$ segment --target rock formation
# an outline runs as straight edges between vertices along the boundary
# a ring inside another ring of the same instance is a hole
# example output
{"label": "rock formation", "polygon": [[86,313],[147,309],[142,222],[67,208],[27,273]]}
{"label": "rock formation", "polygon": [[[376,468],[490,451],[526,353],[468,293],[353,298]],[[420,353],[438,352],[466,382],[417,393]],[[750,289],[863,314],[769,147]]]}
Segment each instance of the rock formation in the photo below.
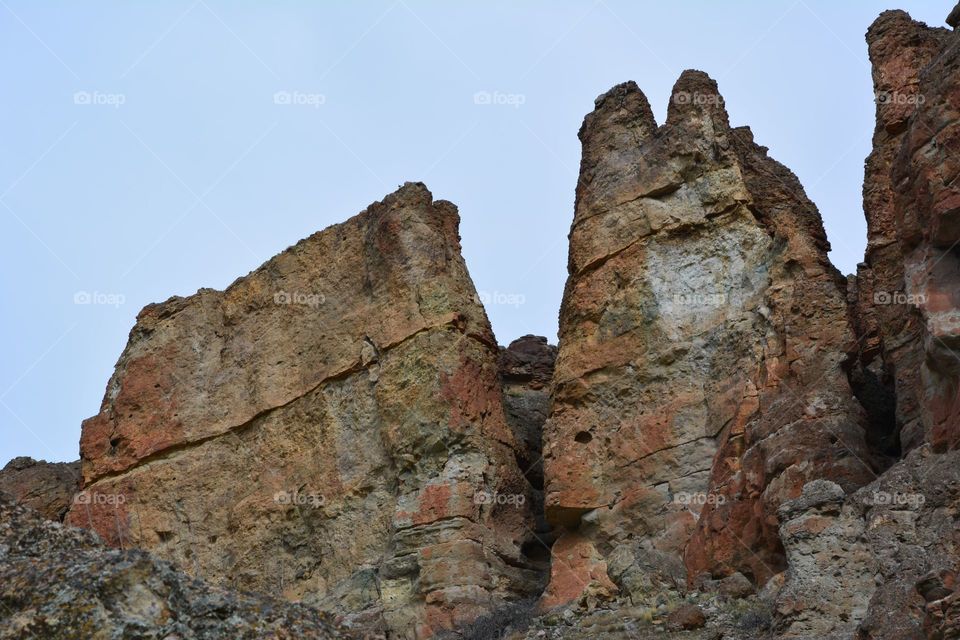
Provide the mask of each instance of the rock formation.
{"label": "rock formation", "polygon": [[849,386],[844,368],[855,345],[846,305],[845,283],[826,258],[828,246],[819,214],[791,172],[768,157],[746,128],[731,129],[717,85],[700,71],[685,71],[674,87],[666,123],[658,127],[645,97],[633,82],[620,85],[601,97],[582,127],[583,157],[570,243],[569,275],[560,316],[560,342],[551,414],[544,431],[547,517],[576,535],[585,535],[603,556],[626,554],[644,573],[656,572],[658,585],[674,586],[741,572],[760,585],[787,567],[778,534],[776,510],[810,481],[827,477],[851,491],[874,479],[878,467],[864,440],[866,417]]}
{"label": "rock formation", "polygon": [[[84,422],[81,439],[82,490],[75,494],[75,467],[15,459],[0,472],[0,488],[49,517],[96,531],[111,548],[0,498],[0,636],[86,637],[94,629],[109,637],[346,637],[568,640],[616,638],[902,640],[960,639],[960,37],[889,10],[866,33],[877,101],[877,121],[863,189],[869,246],[856,275],[845,278],[832,266],[821,217],[792,172],[768,156],[747,127],[732,128],[716,83],[700,71],[684,71],[674,87],[665,123],[658,125],[638,85],[624,82],[598,98],[579,133],[583,148],[557,348],[532,335],[498,348],[460,254],[457,209],[410,182],[352,219],[309,237],[226,288],[149,306],[140,313],[97,415]],[[227,587],[279,596],[297,605],[221,590]],[[960,4],[947,22],[960,25]]]}
{"label": "rock formation", "polygon": [[837,487],[804,489],[804,499],[783,507],[781,530],[790,560],[786,586],[777,598],[777,630],[781,637],[827,637],[883,640],[954,637],[960,628],[954,577],[960,568],[960,398],[960,185],[953,181],[960,173],[960,53],[956,46],[960,35],[916,22],[902,11],[885,11],[867,32],[877,100],[877,121],[873,150],[867,162],[863,197],[869,240],[864,263],[850,284],[860,346],[858,361],[851,373],[869,393],[863,396],[868,407],[882,406],[880,429],[874,421],[874,442],[900,459],[869,485],[846,497]]}
{"label": "rock formation", "polygon": [[881,15],[869,29],[867,39],[872,64],[877,114],[872,153],[866,160],[864,188],[864,209],[868,224],[868,244],[864,261],[851,285],[859,342],[859,362],[854,379],[874,413],[872,440],[881,449],[894,455],[922,444],[930,424],[924,425],[925,401],[921,372],[924,362],[924,315],[915,303],[924,293],[923,283],[911,283],[908,291],[906,255],[915,249],[918,238],[904,230],[903,204],[898,205],[893,172],[903,161],[899,157],[913,115],[927,98],[920,88],[920,75],[950,38],[945,29],[933,29],[914,21],[903,11],[888,11]]}
{"label": "rock formation", "polygon": [[80,471],[79,461],[71,463],[49,463],[45,461],[37,461],[27,457],[19,457],[11,460],[0,471],[0,492],[5,492],[18,502],[35,510],[48,519],[59,522],[63,520],[70,507],[72,499],[79,489]]}
{"label": "rock formation", "polygon": [[459,252],[458,213],[451,203],[434,200],[423,184],[408,184],[355,217],[300,242],[222,292],[207,290],[143,309],[108,387],[100,413],[84,423],[81,442],[84,488],[67,521],[96,530],[115,547],[143,547],[215,583],[271,593],[336,611],[348,622],[401,637],[428,637],[439,629],[465,624],[504,601],[537,594],[541,586],[540,574],[521,551],[535,536],[532,491],[517,461],[533,459],[506,420],[498,378],[497,347]]}
{"label": "rock formation", "polygon": [[184,638],[311,640],[350,638],[350,634],[311,608],[263,596],[242,595],[211,586],[186,575],[173,566],[139,550],[108,550],[93,533],[44,520],[39,513],[14,503],[11,497],[0,492],[0,639],[68,639],[151,638],[163,639]]}

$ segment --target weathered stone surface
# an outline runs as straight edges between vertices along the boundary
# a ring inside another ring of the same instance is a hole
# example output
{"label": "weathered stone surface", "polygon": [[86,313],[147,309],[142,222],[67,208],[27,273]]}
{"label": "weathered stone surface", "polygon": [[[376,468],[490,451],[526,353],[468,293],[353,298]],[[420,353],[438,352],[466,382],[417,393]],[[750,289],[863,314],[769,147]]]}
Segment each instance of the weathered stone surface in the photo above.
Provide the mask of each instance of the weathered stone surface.
{"label": "weathered stone surface", "polygon": [[697,605],[691,604],[685,604],[672,611],[667,619],[667,628],[674,631],[699,629],[705,625],[706,619],[703,612]]}
{"label": "weathered stone surface", "polygon": [[846,495],[839,485],[827,480],[816,480],[806,484],[800,497],[782,504],[779,510],[781,538],[785,547],[789,566],[787,585],[777,595],[777,610],[780,638],[850,638],[865,613],[873,587],[874,576],[869,546],[864,539],[866,524],[859,518],[839,516]]}
{"label": "weathered stone surface", "polygon": [[866,161],[863,191],[865,213],[868,225],[868,243],[864,259],[851,286],[859,348],[859,364],[854,373],[854,382],[868,409],[872,409],[870,437],[875,446],[893,455],[921,444],[926,437],[924,423],[924,395],[922,379],[924,316],[915,303],[921,291],[907,288],[905,255],[908,251],[892,171],[907,133],[911,117],[928,99],[919,84],[922,71],[935,58],[949,35],[945,29],[933,29],[912,20],[904,11],[886,11],[878,18],[866,33],[876,99],[876,125],[873,137],[873,149]]}
{"label": "weathered stone surface", "polygon": [[543,481],[542,430],[550,409],[550,386],[553,375],[557,350],[556,346],[550,345],[545,337],[527,335],[511,342],[508,347],[500,349],[499,370],[505,413],[516,442],[521,443],[517,460],[522,472],[530,484],[531,509],[535,521],[534,531],[524,551],[528,561],[541,573],[545,581],[550,572],[550,549],[557,534],[544,518],[543,497]]}
{"label": "weathered stone surface", "polygon": [[[952,601],[932,587],[922,588],[929,575],[954,576],[960,565],[960,451],[938,454],[927,444],[915,449],[875,481],[846,497],[839,486],[826,480],[807,483],[800,498],[781,505],[781,534],[789,561],[786,584],[777,596],[775,628],[780,638],[867,638],[874,640],[924,638],[924,625],[950,624]],[[923,593],[938,599],[931,608]]]}
{"label": "weathered stone surface", "polygon": [[[869,245],[857,275],[844,279],[827,261],[828,244],[818,211],[790,171],[769,157],[746,127],[732,128],[715,82],[701,72],[685,71],[674,87],[665,124],[659,125],[638,86],[625,82],[599,98],[580,131],[583,150],[557,348],[532,335],[498,348],[459,252],[457,209],[412,183],[357,216],[300,242],[222,292],[206,290],[142,310],[97,415],[85,422],[81,441],[83,490],[75,498],[66,521],[95,530],[118,550],[103,550],[90,535],[45,523],[0,499],[0,606],[0,635],[82,636],[93,627],[118,636],[321,637],[331,629],[321,610],[357,633],[394,638],[633,638],[893,640],[960,637],[960,49],[956,32],[929,28],[899,11],[882,13],[867,35],[877,101],[877,122],[863,190]],[[56,519],[72,495],[70,468],[17,459],[0,472],[0,484]],[[133,547],[143,547],[216,585],[269,593],[303,603],[292,607],[215,591]]]}
{"label": "weathered stone surface", "polygon": [[354,637],[345,629],[335,626],[331,619],[310,608],[261,595],[237,594],[192,578],[170,564],[139,550],[120,551],[106,548],[95,534],[49,521],[36,512],[16,504],[10,497],[0,492],[0,638],[18,639],[103,640],[118,638],[140,638],[145,639],[204,638],[212,640],[260,639],[292,640]]}
{"label": "weathered stone surface", "polygon": [[19,457],[11,460],[0,471],[0,491],[5,492],[11,496],[18,502],[35,510],[45,517],[58,522],[62,521],[70,507],[72,499],[79,489],[80,475],[80,461],[69,463],[49,463],[45,461],[37,461],[28,457]]}
{"label": "weathered stone surface", "polygon": [[685,71],[674,87],[666,123],[658,128],[645,97],[633,83],[621,84],[599,98],[580,131],[583,153],[570,248],[569,275],[560,316],[560,338],[551,414],[544,431],[547,517],[588,537],[602,554],[627,543],[639,552],[686,558],[687,575],[671,575],[672,581],[693,583],[701,573],[722,576],[738,571],[761,583],[785,567],[775,510],[811,480],[828,477],[852,490],[873,479],[876,465],[864,442],[865,415],[853,395],[843,368],[855,342],[848,318],[844,281],[826,260],[828,246],[819,215],[791,172],[768,157],[746,128],[731,129],[716,84],[700,71]]}
{"label": "weathered stone surface", "polygon": [[397,638],[427,637],[442,629],[465,624],[503,601],[536,594],[542,586],[540,573],[521,551],[534,537],[533,492],[516,460],[531,458],[506,420],[498,377],[497,347],[459,251],[458,216],[453,204],[434,200],[423,184],[409,184],[351,219],[300,242],[222,292],[207,290],[143,309],[111,381],[100,414],[84,423],[81,445],[85,499],[70,511],[68,522],[98,530],[113,546],[147,548],[211,582],[281,595],[335,611],[349,623],[370,630],[387,630]]}
{"label": "weathered stone surface", "polygon": [[507,419],[517,441],[523,443],[523,451],[528,453],[529,458],[520,461],[521,467],[533,486],[539,490],[543,489],[543,470],[541,444],[543,425],[548,416],[550,405],[550,385],[553,377],[557,348],[548,344],[547,339],[543,337],[528,335],[512,341],[508,347],[500,349],[499,368]]}
{"label": "weathered stone surface", "polygon": [[571,532],[563,535],[552,546],[551,576],[548,587],[541,600],[541,610],[548,610],[572,602],[581,602],[590,609],[599,601],[610,599],[618,590],[607,574],[607,564],[588,539],[581,535]]}
{"label": "weathered stone surface", "polygon": [[901,244],[907,294],[914,297],[923,322],[923,360],[920,370],[922,405],[921,418],[925,439],[939,451],[960,447],[960,250],[960,185],[956,182],[960,173],[960,52],[957,48],[960,34],[950,32],[939,53],[919,74],[918,93],[923,99],[909,120],[890,175],[896,190],[894,208]]}
{"label": "weathered stone surface", "polygon": [[[952,183],[960,171],[960,85],[956,34],[915,22],[902,10],[883,13],[866,33],[878,100],[873,152],[867,160],[863,206],[868,224],[868,245],[864,262],[850,283],[852,310],[860,345],[858,362],[851,372],[860,397],[871,412],[867,435],[873,445],[889,455],[907,455],[872,483],[842,500],[837,487],[828,500],[792,501],[781,508],[781,532],[789,560],[786,584],[778,596],[776,628],[782,637],[827,637],[881,640],[952,637],[960,626],[952,589],[960,555],[957,521],[960,495],[956,448],[960,442],[960,263],[955,245],[960,239],[960,189]],[[803,496],[821,494],[812,483],[805,486]]]}

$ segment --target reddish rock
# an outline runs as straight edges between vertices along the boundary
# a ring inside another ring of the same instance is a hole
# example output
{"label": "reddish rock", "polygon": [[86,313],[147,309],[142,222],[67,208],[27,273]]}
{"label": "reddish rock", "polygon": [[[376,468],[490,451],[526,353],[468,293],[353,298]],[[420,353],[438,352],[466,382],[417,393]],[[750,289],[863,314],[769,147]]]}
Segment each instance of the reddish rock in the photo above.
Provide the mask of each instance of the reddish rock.
{"label": "reddish rock", "polygon": [[436,201],[422,184],[408,184],[360,214],[296,244],[222,292],[207,290],[143,309],[108,387],[100,413],[84,423],[81,445],[85,501],[70,510],[69,523],[94,529],[114,546],[147,548],[208,580],[253,591],[270,592],[330,610],[370,632],[386,630],[398,637],[424,637],[493,609],[500,600],[534,596],[541,588],[541,568],[522,552],[535,541],[534,492],[516,461],[533,457],[507,420],[498,375],[497,346],[460,254],[457,210],[450,202]]}
{"label": "reddish rock", "polygon": [[706,623],[706,618],[702,610],[696,605],[688,603],[684,603],[678,607],[667,616],[667,626],[668,630],[675,631],[694,630],[703,627]]}
{"label": "reddish rock", "polygon": [[560,315],[560,339],[550,416],[544,431],[546,511],[549,520],[580,531],[601,550],[630,544],[685,558],[690,581],[702,573],[723,576],[738,571],[760,583],[785,568],[775,509],[812,479],[830,477],[851,490],[873,479],[876,466],[864,442],[865,415],[850,388],[844,368],[855,345],[847,309],[845,283],[826,258],[829,248],[818,213],[791,172],[768,157],[747,128],[731,129],[717,85],[702,72],[686,71],[674,87],[666,123],[658,127],[646,99],[634,83],[621,84],[599,98],[580,131],[583,155],[570,243],[569,274]]}
{"label": "reddish rock", "polygon": [[17,502],[35,510],[48,519],[59,522],[63,520],[70,507],[72,499],[79,489],[80,473],[80,462],[64,463],[49,463],[45,461],[37,461],[27,457],[17,457],[8,462],[0,472],[0,491],[7,493]]}
{"label": "reddish rock", "polygon": [[540,609],[545,610],[572,603],[593,600],[594,603],[611,598],[618,590],[608,576],[606,562],[587,538],[576,533],[564,533],[553,545],[552,554],[551,575],[548,588],[540,600]]}
{"label": "reddish rock", "polygon": [[909,120],[928,98],[920,86],[921,71],[934,59],[949,36],[945,29],[933,29],[913,20],[904,11],[886,11],[878,18],[867,32],[868,49],[873,68],[873,81],[876,100],[876,125],[873,138],[873,149],[866,162],[863,192],[868,231],[868,243],[864,260],[851,284],[851,295],[854,300],[853,315],[858,336],[859,364],[854,373],[854,381],[868,409],[873,411],[869,436],[874,446],[893,455],[916,447],[926,439],[923,414],[925,403],[922,378],[924,317],[915,302],[918,291],[907,290],[905,255],[908,251],[902,213],[898,209],[892,171],[909,127]]}

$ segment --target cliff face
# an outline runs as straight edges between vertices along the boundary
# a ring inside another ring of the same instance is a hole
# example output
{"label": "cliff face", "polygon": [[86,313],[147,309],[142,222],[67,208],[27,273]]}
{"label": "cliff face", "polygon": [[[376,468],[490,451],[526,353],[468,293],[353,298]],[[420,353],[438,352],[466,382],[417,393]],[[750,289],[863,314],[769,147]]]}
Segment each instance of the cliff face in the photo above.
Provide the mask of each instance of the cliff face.
{"label": "cliff face", "polygon": [[916,231],[908,232],[904,198],[897,195],[894,172],[902,172],[907,160],[900,155],[909,131],[925,126],[911,123],[911,117],[929,108],[926,95],[920,86],[920,75],[950,39],[949,32],[943,29],[933,29],[914,21],[903,11],[888,11],[876,20],[867,33],[868,48],[872,64],[877,113],[872,152],[865,162],[864,209],[868,224],[868,244],[864,261],[852,283],[854,310],[860,342],[859,367],[854,380],[869,395],[871,407],[877,412],[872,436],[877,445],[894,455],[921,445],[931,427],[926,405],[921,371],[925,361],[923,341],[925,318],[918,302],[925,294],[923,282],[907,282],[907,255],[916,250],[919,238]]}
{"label": "cliff face", "polygon": [[[600,96],[580,131],[582,154],[557,348],[532,335],[498,348],[460,254],[457,210],[418,184],[408,184],[358,215],[302,241],[221,292],[206,290],[142,310],[97,415],[84,423],[81,440],[82,490],[73,497],[76,467],[16,459],[0,472],[0,487],[48,516],[96,531],[114,550],[0,501],[0,637],[87,624],[123,633],[139,629],[234,638],[215,609],[255,635],[322,637],[329,633],[395,638],[647,638],[680,631],[690,638],[806,638],[884,640],[960,638],[960,36],[893,11],[882,14],[866,33],[877,97],[877,122],[863,188],[869,245],[857,275],[844,278],[831,266],[821,217],[792,172],[768,156],[747,127],[732,128],[716,83],[701,71],[685,71],[674,86],[665,124],[657,125],[644,93],[630,81]],[[216,590],[220,585],[301,602],[294,608]],[[184,587],[186,577],[154,555],[212,583]],[[319,609],[350,628],[334,630]],[[947,22],[960,24],[960,5]]]}
{"label": "cliff face", "polygon": [[84,491],[67,521],[95,530],[115,547],[144,547],[215,583],[276,594],[334,610],[366,628],[388,630],[397,637],[427,637],[437,630],[466,623],[505,600],[539,592],[539,574],[520,551],[534,537],[533,493],[516,460],[532,458],[506,420],[498,378],[497,347],[459,252],[457,208],[435,200],[422,184],[409,184],[355,217],[300,242],[222,292],[207,290],[143,309],[111,381],[100,413],[84,423],[81,444]]}
{"label": "cliff face", "polygon": [[812,479],[831,478],[852,490],[872,480],[877,469],[863,437],[866,418],[848,384],[844,366],[854,345],[842,280],[826,259],[827,243],[818,212],[790,172],[767,156],[746,128],[731,129],[716,84],[701,72],[687,71],[675,85],[666,123],[658,128],[643,94],[630,82],[602,95],[581,129],[583,154],[570,247],[569,275],[560,316],[560,342],[551,413],[544,432],[547,517],[586,539],[603,555],[628,553],[647,571],[652,564],[664,584],[682,584],[741,572],[760,584],[786,567],[777,532],[776,509]]}
{"label": "cliff face", "polygon": [[[821,489],[781,511],[781,533],[790,558],[788,580],[777,601],[777,631],[784,637],[828,636],[882,639],[953,637],[960,629],[960,597],[955,588],[960,562],[960,468],[957,458],[960,435],[960,272],[960,185],[954,180],[960,173],[960,53],[957,33],[917,23],[901,10],[883,13],[866,33],[878,101],[874,147],[865,167],[864,208],[868,225],[868,246],[864,263],[850,285],[861,350],[852,375],[873,391],[864,400],[886,396],[882,436],[874,441],[901,458],[869,485],[851,495]],[[955,25],[960,6],[950,19]]]}

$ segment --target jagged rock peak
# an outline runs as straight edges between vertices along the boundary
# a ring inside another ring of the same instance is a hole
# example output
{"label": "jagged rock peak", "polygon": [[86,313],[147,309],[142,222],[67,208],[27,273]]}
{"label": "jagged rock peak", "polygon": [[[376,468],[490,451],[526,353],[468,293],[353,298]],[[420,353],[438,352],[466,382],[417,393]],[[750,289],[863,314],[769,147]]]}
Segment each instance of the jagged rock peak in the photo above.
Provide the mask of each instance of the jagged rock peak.
{"label": "jagged rock peak", "polygon": [[724,100],[715,81],[705,72],[698,70],[684,70],[673,87],[668,108],[667,125],[677,125],[684,121],[708,118],[713,126],[718,129],[724,129],[729,128],[729,121]]}

